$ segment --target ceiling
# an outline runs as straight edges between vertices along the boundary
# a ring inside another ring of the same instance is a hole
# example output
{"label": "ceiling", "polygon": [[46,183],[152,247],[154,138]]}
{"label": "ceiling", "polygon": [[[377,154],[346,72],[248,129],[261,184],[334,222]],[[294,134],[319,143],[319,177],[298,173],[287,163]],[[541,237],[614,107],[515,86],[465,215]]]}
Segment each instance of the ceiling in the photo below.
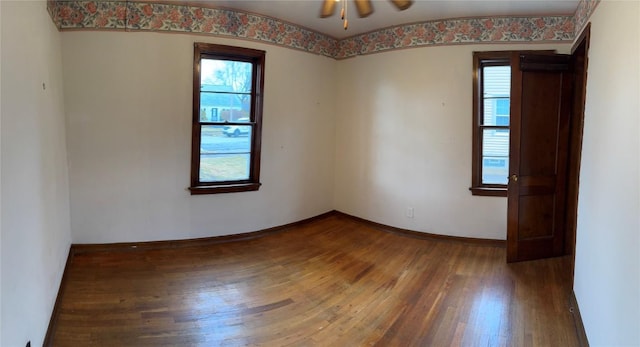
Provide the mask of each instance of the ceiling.
{"label": "ceiling", "polygon": [[353,0],[348,0],[348,14],[349,26],[348,30],[344,30],[339,15],[339,6],[336,6],[336,12],[332,17],[321,19],[319,15],[323,0],[202,0],[197,3],[204,3],[210,6],[230,8],[272,17],[299,25],[320,32],[339,39],[387,27],[410,23],[441,19],[468,17],[503,16],[569,15],[573,15],[580,0],[426,0],[415,0],[412,6],[404,11],[399,11],[387,0],[371,0],[374,8],[374,13],[366,18],[358,18]]}

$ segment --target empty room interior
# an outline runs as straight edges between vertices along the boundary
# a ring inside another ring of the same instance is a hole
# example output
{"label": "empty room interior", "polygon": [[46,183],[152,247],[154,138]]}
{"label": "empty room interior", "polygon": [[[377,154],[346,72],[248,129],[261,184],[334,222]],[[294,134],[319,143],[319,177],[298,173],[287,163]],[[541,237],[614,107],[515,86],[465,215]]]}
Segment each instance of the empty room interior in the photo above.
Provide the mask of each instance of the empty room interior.
{"label": "empty room interior", "polygon": [[0,0],[0,153],[0,346],[627,346],[640,346],[640,2],[604,0],[486,1],[444,0],[166,1]]}

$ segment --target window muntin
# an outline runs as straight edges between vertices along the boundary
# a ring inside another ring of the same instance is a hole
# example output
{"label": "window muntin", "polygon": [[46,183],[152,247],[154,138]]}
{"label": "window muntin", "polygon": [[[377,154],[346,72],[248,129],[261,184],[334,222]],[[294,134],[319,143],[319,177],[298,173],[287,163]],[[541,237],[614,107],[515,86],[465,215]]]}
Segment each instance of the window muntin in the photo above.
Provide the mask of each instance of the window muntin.
{"label": "window muntin", "polygon": [[202,194],[256,190],[260,187],[259,176],[263,86],[265,52],[251,49],[202,43],[196,43],[194,51],[193,133],[192,148],[191,183],[191,194]]}
{"label": "window muntin", "polygon": [[476,195],[493,195],[506,196],[506,186],[508,182],[509,156],[510,91],[511,85],[510,52],[482,52],[474,54],[474,96],[473,167],[471,192]]}

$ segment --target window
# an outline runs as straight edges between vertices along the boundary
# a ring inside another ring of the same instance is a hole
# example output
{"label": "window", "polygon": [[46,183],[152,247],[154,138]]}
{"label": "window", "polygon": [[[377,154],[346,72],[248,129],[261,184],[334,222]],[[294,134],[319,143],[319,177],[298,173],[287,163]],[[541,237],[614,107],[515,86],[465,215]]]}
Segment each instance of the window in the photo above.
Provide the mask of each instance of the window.
{"label": "window", "polygon": [[265,51],[243,48],[202,43],[196,43],[194,48],[193,85],[193,117],[191,173],[191,194],[208,194],[259,190],[261,129],[265,55]]}
{"label": "window", "polygon": [[472,185],[470,189],[474,195],[506,196],[506,190],[508,181],[509,159],[510,92],[511,86],[511,73],[510,60],[511,52],[475,52],[474,56],[473,129],[473,144]]}

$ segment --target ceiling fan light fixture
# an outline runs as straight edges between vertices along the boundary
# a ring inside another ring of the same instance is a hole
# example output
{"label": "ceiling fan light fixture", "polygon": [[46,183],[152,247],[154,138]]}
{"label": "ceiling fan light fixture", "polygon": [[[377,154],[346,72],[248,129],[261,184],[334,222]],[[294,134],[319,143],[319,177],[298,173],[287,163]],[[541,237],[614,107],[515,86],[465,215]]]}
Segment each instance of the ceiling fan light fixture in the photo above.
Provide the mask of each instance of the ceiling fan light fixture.
{"label": "ceiling fan light fixture", "polygon": [[[320,17],[324,18],[332,16],[335,10],[336,3],[342,1],[340,17],[343,22],[343,26],[346,31],[348,28],[348,0],[324,0],[321,10]],[[364,18],[372,14],[374,10],[371,0],[354,0],[359,17]],[[414,0],[388,0],[393,3],[395,7],[399,9],[400,11],[408,9],[412,4]]]}
{"label": "ceiling fan light fixture", "polygon": [[321,10],[320,17],[322,18],[326,18],[332,16],[335,10],[335,6],[338,1],[339,3],[339,0],[324,0]]}
{"label": "ceiling fan light fixture", "polygon": [[368,16],[372,13],[373,13],[373,6],[370,0],[354,0],[359,17],[364,18]]}
{"label": "ceiling fan light fixture", "polygon": [[412,4],[414,2],[411,0],[391,0],[391,1],[400,11],[408,9]]}

